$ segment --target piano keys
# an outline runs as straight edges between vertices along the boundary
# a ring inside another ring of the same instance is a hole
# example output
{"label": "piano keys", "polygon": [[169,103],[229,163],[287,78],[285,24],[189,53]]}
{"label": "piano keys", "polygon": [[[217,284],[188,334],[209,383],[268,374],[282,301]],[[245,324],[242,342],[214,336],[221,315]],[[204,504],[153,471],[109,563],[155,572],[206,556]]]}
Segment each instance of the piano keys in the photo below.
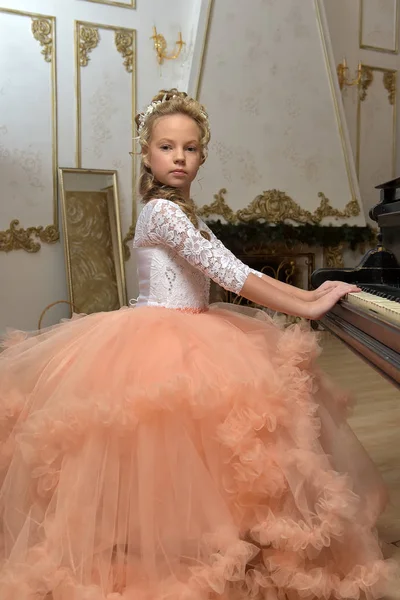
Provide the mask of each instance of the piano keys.
{"label": "piano keys", "polygon": [[356,284],[363,290],[358,293],[350,294],[339,302],[334,308],[321,319],[322,326],[343,340],[346,344],[396,385],[400,386],[400,178],[378,186],[381,191],[381,202],[370,211],[370,217],[379,224],[378,246],[368,252],[357,267],[353,269],[318,269],[312,274],[311,283],[316,288],[327,280],[338,280]]}
{"label": "piano keys", "polygon": [[352,305],[359,307],[372,317],[376,317],[400,327],[400,295],[397,299],[387,291],[387,295],[377,295],[371,292],[375,289],[370,287],[370,292],[353,293],[348,295],[347,301]]}

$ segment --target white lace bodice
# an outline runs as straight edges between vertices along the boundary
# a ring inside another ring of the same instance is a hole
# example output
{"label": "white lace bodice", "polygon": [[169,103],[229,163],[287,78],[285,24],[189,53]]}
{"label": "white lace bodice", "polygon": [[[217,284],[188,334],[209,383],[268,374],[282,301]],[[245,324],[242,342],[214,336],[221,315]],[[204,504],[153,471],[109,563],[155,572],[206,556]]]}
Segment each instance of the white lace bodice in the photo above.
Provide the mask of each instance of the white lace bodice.
{"label": "white lace bodice", "polygon": [[199,220],[200,228],[209,232],[210,240],[206,240],[177,205],[165,199],[155,199],[146,204],[138,219],[133,245],[137,254],[140,295],[137,304],[189,310],[205,310],[209,302],[210,278],[229,291],[239,294],[249,274],[261,275],[240,261],[220,242],[203,221]]}

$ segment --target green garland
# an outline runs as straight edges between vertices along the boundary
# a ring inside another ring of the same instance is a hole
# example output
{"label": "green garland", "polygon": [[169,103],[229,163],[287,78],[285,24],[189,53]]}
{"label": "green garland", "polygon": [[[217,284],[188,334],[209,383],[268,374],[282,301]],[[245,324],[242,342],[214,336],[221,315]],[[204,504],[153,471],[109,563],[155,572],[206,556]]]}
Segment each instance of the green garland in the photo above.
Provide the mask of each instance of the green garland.
{"label": "green garland", "polygon": [[244,246],[249,244],[254,245],[274,243],[285,243],[289,248],[299,244],[304,244],[310,247],[314,246],[326,248],[338,246],[344,244],[355,250],[359,244],[368,244],[373,245],[376,241],[376,232],[368,225],[364,227],[346,225],[336,226],[324,226],[312,224],[307,224],[296,226],[284,223],[273,225],[255,220],[245,223],[231,224],[219,221],[208,221],[207,224],[218,238],[233,251],[240,251]]}

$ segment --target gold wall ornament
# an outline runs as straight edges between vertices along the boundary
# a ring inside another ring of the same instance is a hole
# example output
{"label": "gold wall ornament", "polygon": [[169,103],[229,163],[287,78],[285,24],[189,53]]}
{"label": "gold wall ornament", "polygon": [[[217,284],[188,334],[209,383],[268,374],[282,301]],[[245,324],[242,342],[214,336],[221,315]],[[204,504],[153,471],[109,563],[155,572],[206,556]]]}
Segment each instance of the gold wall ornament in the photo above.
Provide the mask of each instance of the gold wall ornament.
{"label": "gold wall ornament", "polygon": [[203,218],[207,218],[212,215],[216,215],[221,216],[229,223],[234,223],[238,220],[234,212],[228,205],[225,200],[224,196],[227,192],[226,188],[222,188],[217,194],[214,194],[214,202],[209,205],[205,205],[201,207],[197,210],[198,215]]}
{"label": "gold wall ornament", "polygon": [[53,35],[52,23],[50,20],[43,18],[32,18],[32,32],[34,37],[40,44],[43,48],[42,53],[44,57],[46,62],[51,62],[53,53],[53,40],[52,33]]}
{"label": "gold wall ornament", "polygon": [[383,83],[385,88],[388,92],[388,97],[390,105],[395,106],[396,90],[396,85],[397,81],[396,72],[388,70],[383,73]]}
{"label": "gold wall ornament", "polygon": [[345,87],[359,86],[361,80],[361,76],[362,66],[360,62],[356,72],[355,78],[349,78],[348,74],[349,72],[349,68],[347,64],[346,58],[343,58],[343,61],[337,65],[337,70],[336,68],[338,78],[339,86],[341,90]]}
{"label": "gold wall ornament", "polygon": [[259,195],[245,208],[235,212],[230,208],[225,199],[226,189],[222,188],[214,197],[214,203],[198,208],[197,213],[200,217],[207,218],[212,215],[221,216],[229,223],[246,222],[257,220],[264,220],[270,223],[281,223],[288,220],[301,224],[319,224],[324,218],[331,217],[345,219],[360,215],[360,207],[357,199],[350,200],[343,210],[332,207],[328,198],[321,192],[317,193],[321,203],[313,213],[303,208],[284,192],[274,189],[266,191]]}
{"label": "gold wall ornament", "polygon": [[313,218],[312,222],[317,224],[321,222],[324,218],[329,217],[333,217],[339,219],[345,219],[353,217],[359,216],[361,209],[358,200],[354,198],[348,202],[343,210],[337,209],[331,206],[329,199],[321,192],[318,192],[318,196],[320,199],[320,204],[318,208],[314,211]]}
{"label": "gold wall ornament", "polygon": [[365,65],[361,65],[361,78],[359,88],[359,96],[361,101],[365,101],[367,95],[367,91],[373,81],[373,70],[369,67]]}
{"label": "gold wall ornament", "polygon": [[343,248],[342,244],[337,246],[324,248],[324,267],[329,268],[344,268]]}
{"label": "gold wall ornament", "polygon": [[256,197],[247,208],[237,211],[236,215],[238,220],[244,222],[248,222],[252,220],[265,220],[270,223],[279,223],[289,219],[296,222],[301,223],[313,222],[313,217],[312,213],[302,208],[285,193],[275,189],[264,191],[264,192]]}
{"label": "gold wall ornament", "polygon": [[124,59],[123,64],[125,68],[128,73],[132,73],[133,71],[134,50],[133,47],[133,34],[129,32],[125,31],[115,31],[115,44],[118,51]]}
{"label": "gold wall ornament", "polygon": [[320,205],[313,213],[303,208],[284,192],[274,189],[263,192],[253,200],[247,208],[237,211],[236,216],[239,221],[246,222],[256,219],[263,219],[270,223],[279,223],[289,220],[301,224],[309,223],[314,224],[319,224],[325,217],[348,218],[360,214],[360,208],[357,199],[350,200],[343,211],[332,207],[328,198],[321,192],[317,193],[320,200]]}
{"label": "gold wall ornament", "polygon": [[129,229],[128,232],[123,239],[123,252],[124,260],[127,261],[131,256],[131,252],[129,244],[129,242],[133,241],[135,234],[135,224],[132,224]]}
{"label": "gold wall ornament", "polygon": [[373,74],[372,69],[359,62],[355,78],[349,78],[348,75],[349,70],[345,57],[342,63],[337,64],[337,73],[339,86],[342,91],[344,87],[358,87],[361,101],[365,101],[367,95],[367,91],[373,80]]}
{"label": "gold wall ornament", "polygon": [[11,221],[9,229],[0,232],[0,251],[7,252],[22,249],[29,253],[35,253],[39,251],[41,246],[37,239],[38,238],[41,242],[50,244],[55,243],[59,240],[59,232],[56,225],[50,225],[46,227],[41,226],[35,227],[30,227],[26,229],[18,227],[20,223],[18,219],[15,219]]}
{"label": "gold wall ornament", "polygon": [[89,52],[96,48],[100,40],[98,29],[92,27],[84,26],[80,26],[78,23],[79,39],[79,63],[81,67],[87,66],[89,61]]}
{"label": "gold wall ornament", "polygon": [[165,38],[162,34],[158,33],[155,26],[153,28],[153,36],[149,39],[152,39],[154,43],[154,49],[156,52],[158,64],[163,64],[164,60],[174,60],[178,58],[181,53],[182,49],[185,44],[182,39],[182,35],[179,31],[179,37],[176,42],[177,50],[169,54],[167,52],[167,44]]}

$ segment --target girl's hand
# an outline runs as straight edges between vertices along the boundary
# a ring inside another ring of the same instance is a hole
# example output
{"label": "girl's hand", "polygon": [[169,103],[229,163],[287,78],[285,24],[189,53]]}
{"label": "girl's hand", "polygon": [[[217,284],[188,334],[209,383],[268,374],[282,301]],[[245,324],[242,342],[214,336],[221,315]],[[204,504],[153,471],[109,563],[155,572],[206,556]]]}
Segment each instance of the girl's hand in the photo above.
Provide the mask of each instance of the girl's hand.
{"label": "girl's hand", "polygon": [[357,286],[341,282],[324,282],[334,284],[329,290],[329,288],[317,299],[309,303],[310,313],[310,319],[314,320],[318,320],[331,310],[338,301],[349,293],[360,292],[361,290]]}
{"label": "girl's hand", "polygon": [[[317,290],[312,291],[312,299],[313,301],[317,300],[337,288],[344,289],[347,287],[350,293],[354,291],[361,291],[357,286],[343,282],[337,281],[326,281],[316,289]],[[353,290],[356,286],[357,290]]]}

